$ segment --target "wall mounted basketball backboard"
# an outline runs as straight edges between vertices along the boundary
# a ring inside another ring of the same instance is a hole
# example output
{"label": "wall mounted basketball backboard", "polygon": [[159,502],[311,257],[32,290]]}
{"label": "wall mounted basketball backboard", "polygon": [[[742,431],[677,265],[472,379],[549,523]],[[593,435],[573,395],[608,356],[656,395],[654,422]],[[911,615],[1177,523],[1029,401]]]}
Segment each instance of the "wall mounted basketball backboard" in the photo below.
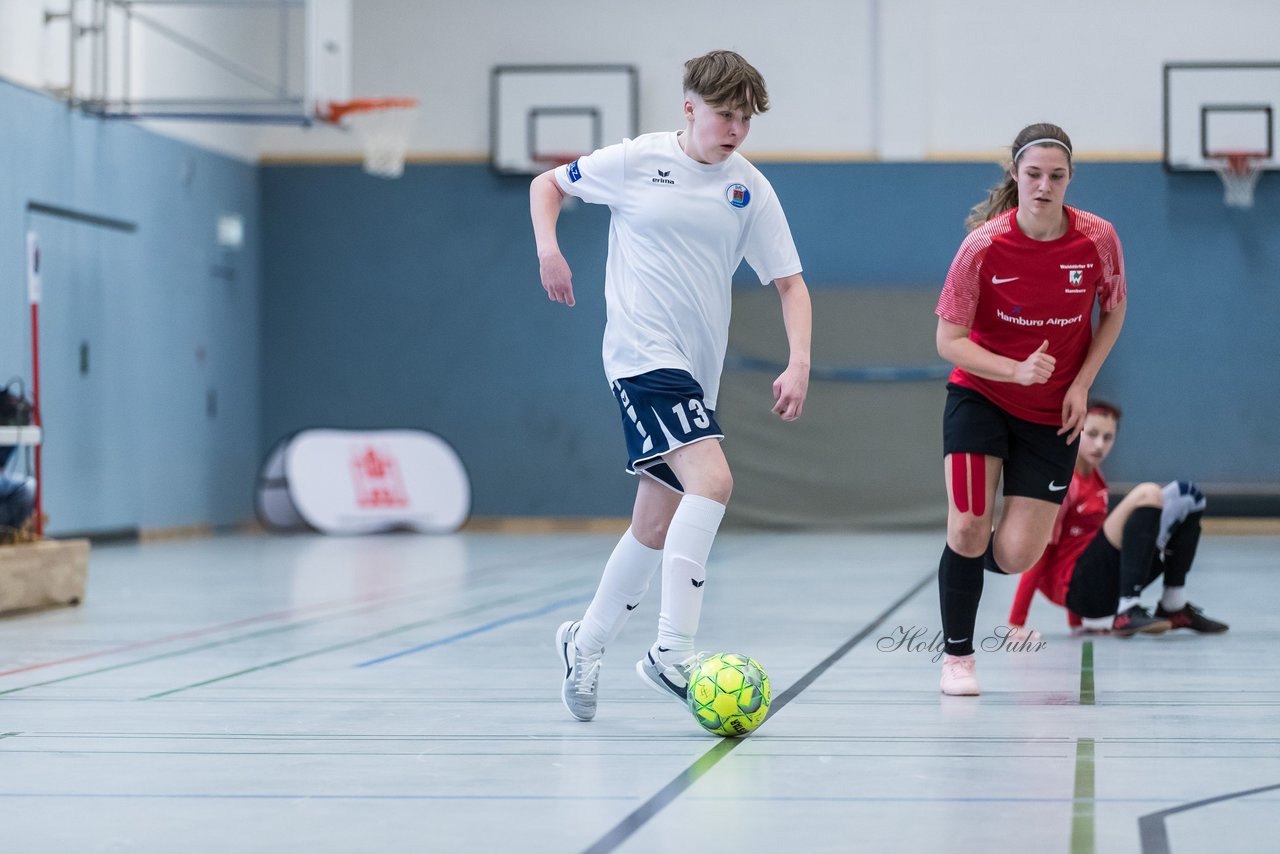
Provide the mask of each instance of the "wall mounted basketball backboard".
{"label": "wall mounted basketball backboard", "polygon": [[66,86],[57,92],[85,112],[107,118],[208,120],[310,125],[329,103],[350,100],[352,0],[67,0],[66,12],[45,14],[46,45],[67,63]]}
{"label": "wall mounted basketball backboard", "polygon": [[602,147],[636,135],[639,123],[638,76],[634,65],[510,65],[493,67],[491,82],[491,165],[501,174],[536,174]]}
{"label": "wall mounted basketball backboard", "polygon": [[1256,168],[1262,170],[1280,170],[1276,147],[1280,117],[1280,63],[1248,62],[1187,62],[1165,64],[1164,69],[1164,166],[1170,172],[1221,171],[1223,160],[1233,155],[1252,159]]}

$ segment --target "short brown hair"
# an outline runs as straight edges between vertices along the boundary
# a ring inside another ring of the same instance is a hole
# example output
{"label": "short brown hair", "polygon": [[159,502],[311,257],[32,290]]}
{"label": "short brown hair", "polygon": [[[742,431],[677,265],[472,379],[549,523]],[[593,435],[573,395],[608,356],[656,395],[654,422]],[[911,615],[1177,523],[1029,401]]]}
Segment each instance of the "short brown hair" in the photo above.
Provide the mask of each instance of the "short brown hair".
{"label": "short brown hair", "polygon": [[769,100],[763,76],[737,52],[726,50],[717,50],[686,61],[683,82],[683,91],[695,93],[710,105],[740,109],[749,115],[765,113],[769,108]]}

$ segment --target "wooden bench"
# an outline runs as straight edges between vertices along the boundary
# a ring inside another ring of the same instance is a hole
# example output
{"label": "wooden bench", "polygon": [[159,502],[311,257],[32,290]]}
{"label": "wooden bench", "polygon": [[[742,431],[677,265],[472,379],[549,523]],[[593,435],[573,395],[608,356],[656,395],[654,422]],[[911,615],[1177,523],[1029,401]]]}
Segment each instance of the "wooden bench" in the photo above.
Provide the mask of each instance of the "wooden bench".
{"label": "wooden bench", "polygon": [[26,543],[11,544],[0,546],[0,614],[26,610],[79,604],[85,595],[90,541],[86,539],[52,540],[47,539]]}

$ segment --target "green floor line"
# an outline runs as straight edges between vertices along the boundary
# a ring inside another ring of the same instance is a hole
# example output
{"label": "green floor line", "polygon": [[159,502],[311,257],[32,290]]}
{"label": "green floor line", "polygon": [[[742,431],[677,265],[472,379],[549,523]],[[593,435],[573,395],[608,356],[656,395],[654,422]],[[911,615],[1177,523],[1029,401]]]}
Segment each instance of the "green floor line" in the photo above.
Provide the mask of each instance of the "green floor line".
{"label": "green floor line", "polygon": [[[1095,803],[1094,740],[1087,738],[1077,739],[1076,749],[1070,854],[1092,854],[1095,849]],[[1082,646],[1079,705],[1095,705],[1093,641],[1085,641]]]}
{"label": "green floor line", "polygon": [[[480,605],[397,627],[295,655],[259,664],[239,670],[138,698],[141,702],[172,696],[179,693],[270,669],[313,657],[358,646],[372,641],[437,624],[519,602],[526,602],[530,596],[528,592],[515,596],[489,602]],[[581,587],[580,581],[573,580],[554,585],[538,592],[544,594],[558,591],[571,586]],[[590,595],[583,595],[582,601],[590,600]]]}
{"label": "green floor line", "polygon": [[1093,650],[1092,641],[1085,641],[1082,646],[1082,657],[1079,705],[1095,705],[1095,696],[1093,662]]}
{"label": "green floor line", "polygon": [[[310,626],[365,613],[405,603],[403,599],[377,603],[347,611],[269,628],[129,661],[6,689],[0,691],[1,696],[136,666],[157,661],[178,657],[282,633],[291,632]],[[528,596],[549,593],[581,582],[573,581],[541,588],[532,594],[525,593],[426,620],[399,626],[378,634],[383,636],[409,630],[456,617],[463,617],[501,605],[526,600]],[[413,599],[431,594],[423,593],[408,598]]]}
{"label": "green floor line", "polygon": [[1093,854],[1095,847],[1095,766],[1094,762],[1095,746],[1093,739],[1083,738],[1077,740],[1076,751],[1070,854]]}

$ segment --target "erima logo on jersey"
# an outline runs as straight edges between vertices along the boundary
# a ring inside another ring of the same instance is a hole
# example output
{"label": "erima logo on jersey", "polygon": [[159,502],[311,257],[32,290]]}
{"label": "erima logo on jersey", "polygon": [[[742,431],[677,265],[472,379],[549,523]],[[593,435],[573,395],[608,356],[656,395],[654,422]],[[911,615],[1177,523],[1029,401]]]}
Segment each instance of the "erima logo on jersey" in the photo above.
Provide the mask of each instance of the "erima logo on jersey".
{"label": "erima logo on jersey", "polygon": [[657,177],[651,178],[651,183],[662,185],[675,185],[676,181],[670,178],[671,170],[664,171],[659,169],[657,172]]}
{"label": "erima logo on jersey", "polygon": [[575,159],[573,162],[568,165],[567,169],[569,181],[572,183],[581,179],[581,173],[579,169],[578,160]]}
{"label": "erima logo on jersey", "polygon": [[744,208],[749,204],[751,196],[749,190],[745,185],[738,183],[730,184],[726,189],[726,199],[732,207],[739,208]]}

